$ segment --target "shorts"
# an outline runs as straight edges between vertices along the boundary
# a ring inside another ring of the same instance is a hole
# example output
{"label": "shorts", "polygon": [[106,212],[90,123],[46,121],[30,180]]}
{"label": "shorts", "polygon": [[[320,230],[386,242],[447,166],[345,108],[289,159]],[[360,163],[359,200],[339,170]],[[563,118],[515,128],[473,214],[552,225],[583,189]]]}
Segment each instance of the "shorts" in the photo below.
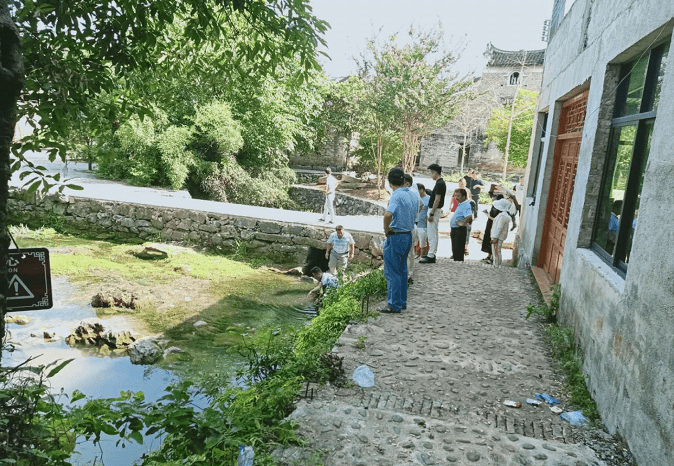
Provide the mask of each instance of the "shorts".
{"label": "shorts", "polygon": [[426,248],[428,245],[428,240],[427,229],[425,228],[421,228],[417,227],[417,234],[420,248]]}

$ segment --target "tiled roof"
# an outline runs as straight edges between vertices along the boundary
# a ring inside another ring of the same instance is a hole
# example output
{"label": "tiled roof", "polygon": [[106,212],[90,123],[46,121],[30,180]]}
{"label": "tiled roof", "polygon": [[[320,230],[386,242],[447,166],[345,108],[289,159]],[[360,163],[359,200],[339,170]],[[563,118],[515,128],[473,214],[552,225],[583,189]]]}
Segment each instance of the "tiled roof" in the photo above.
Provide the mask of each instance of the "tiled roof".
{"label": "tiled roof", "polygon": [[545,49],[537,50],[531,50],[527,51],[523,50],[515,51],[506,51],[494,47],[492,43],[489,43],[484,54],[488,59],[488,66],[501,66],[522,65],[526,55],[526,61],[523,66],[528,66],[543,65],[545,53]]}

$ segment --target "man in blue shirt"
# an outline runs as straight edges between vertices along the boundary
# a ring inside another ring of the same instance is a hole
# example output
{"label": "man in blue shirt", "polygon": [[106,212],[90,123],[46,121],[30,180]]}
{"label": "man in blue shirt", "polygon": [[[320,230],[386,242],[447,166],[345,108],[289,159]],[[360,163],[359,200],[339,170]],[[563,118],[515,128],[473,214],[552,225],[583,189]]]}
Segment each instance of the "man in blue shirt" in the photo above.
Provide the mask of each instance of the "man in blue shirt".
{"label": "man in blue shirt", "polygon": [[388,313],[399,313],[407,307],[407,259],[412,243],[412,233],[416,216],[418,212],[418,203],[410,193],[408,188],[404,187],[404,171],[396,166],[389,171],[388,180],[393,191],[386,211],[384,215],[384,231],[386,235],[383,252],[384,262],[384,274],[387,281],[387,306],[380,311]]}
{"label": "man in blue shirt", "polygon": [[473,220],[473,210],[470,202],[467,198],[467,191],[462,188],[454,190],[454,197],[458,204],[457,208],[450,222],[452,249],[454,261],[463,261],[464,257],[467,234],[467,226],[471,224]]}

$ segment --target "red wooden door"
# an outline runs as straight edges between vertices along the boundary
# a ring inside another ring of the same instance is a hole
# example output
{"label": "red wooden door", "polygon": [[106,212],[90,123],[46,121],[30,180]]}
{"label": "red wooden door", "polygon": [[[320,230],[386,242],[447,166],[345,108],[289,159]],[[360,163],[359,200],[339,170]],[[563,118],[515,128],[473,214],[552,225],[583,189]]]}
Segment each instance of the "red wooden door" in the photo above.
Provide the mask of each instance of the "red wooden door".
{"label": "red wooden door", "polygon": [[541,248],[539,256],[539,266],[549,274],[553,282],[559,282],[562,264],[564,246],[565,242],[577,168],[587,103],[588,91],[569,100],[563,105],[560,117],[558,134],[554,152],[552,174],[544,224]]}

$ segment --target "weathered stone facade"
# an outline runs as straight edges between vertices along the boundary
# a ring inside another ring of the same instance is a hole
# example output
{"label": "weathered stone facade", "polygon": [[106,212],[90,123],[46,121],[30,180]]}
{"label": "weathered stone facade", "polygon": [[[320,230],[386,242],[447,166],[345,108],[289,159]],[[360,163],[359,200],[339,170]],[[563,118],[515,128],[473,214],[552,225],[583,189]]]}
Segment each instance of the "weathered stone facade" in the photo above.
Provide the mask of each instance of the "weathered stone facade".
{"label": "weathered stone facade", "polygon": [[[363,215],[372,216],[383,216],[386,209],[383,205],[338,192],[335,196],[335,209],[336,215],[343,216]],[[320,188],[315,188],[303,186],[294,186],[289,189],[289,197],[296,203],[300,209],[312,212],[323,213],[325,198],[324,191]]]}
{"label": "weathered stone facade", "polygon": [[[563,20],[553,29],[546,55],[544,79],[538,104],[539,124],[534,129],[526,179],[527,196],[517,244],[520,265],[538,264],[552,179],[556,176],[553,167],[562,103],[587,90],[588,100],[563,252],[560,281],[561,289],[560,319],[563,325],[572,325],[585,357],[584,367],[588,385],[608,429],[624,436],[639,465],[674,465],[674,311],[674,258],[670,247],[674,242],[669,187],[674,180],[674,139],[670,130],[674,116],[674,69],[671,65],[674,2],[656,0],[575,0]],[[648,58],[654,47],[669,45],[669,59],[658,81],[660,94],[651,134],[647,163],[643,163],[638,211],[638,223],[634,223],[632,246],[626,271],[618,268],[593,245],[593,233],[612,134],[616,134],[611,124],[620,125],[614,119],[621,65]],[[558,16],[565,10],[563,0],[556,0],[555,7]]]}
{"label": "weathered stone facade", "polygon": [[[31,224],[39,224],[47,216],[57,216],[63,219],[69,227],[85,230],[89,233],[113,232],[117,235],[142,239],[168,241],[202,246],[225,252],[233,252],[243,245],[250,256],[264,256],[287,263],[304,264],[311,248],[326,249],[325,241],[334,228],[274,221],[202,211],[153,206],[56,195],[44,197],[19,191],[13,191],[9,203],[10,218]],[[349,230],[356,242],[355,259],[377,265],[381,262],[383,235]]]}
{"label": "weathered stone facade", "polygon": [[[461,167],[462,159],[464,167],[500,163],[504,155],[492,144],[485,146],[485,133],[492,109],[510,105],[519,88],[532,91],[539,91],[542,77],[544,50],[510,52],[500,50],[489,44],[485,53],[489,60],[484,72],[464,94],[466,98],[459,104],[460,108],[455,117],[446,127],[438,129],[422,140],[421,147],[420,167],[424,168],[435,162],[449,171]],[[465,142],[467,150],[465,159],[463,148]]]}

